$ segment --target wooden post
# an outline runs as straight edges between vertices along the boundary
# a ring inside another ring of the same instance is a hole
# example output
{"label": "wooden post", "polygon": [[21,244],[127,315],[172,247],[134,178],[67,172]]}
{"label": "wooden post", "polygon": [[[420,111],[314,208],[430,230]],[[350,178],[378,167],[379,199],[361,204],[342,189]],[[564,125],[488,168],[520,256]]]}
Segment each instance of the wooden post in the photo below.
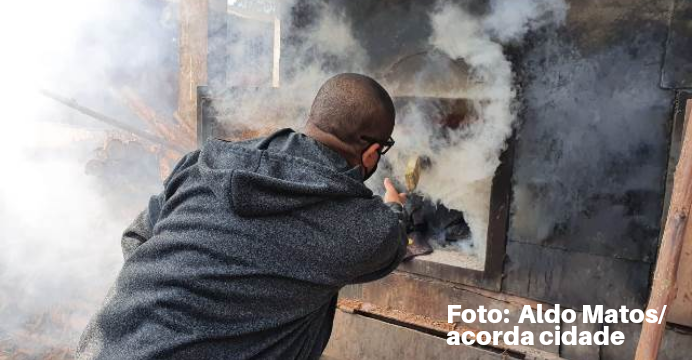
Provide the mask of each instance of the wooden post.
{"label": "wooden post", "polygon": [[272,80],[272,87],[277,88],[280,86],[280,58],[281,50],[280,46],[281,40],[281,22],[278,14],[279,10],[278,9],[276,14],[273,20],[274,25],[273,44],[273,57]]}
{"label": "wooden post", "polygon": [[[647,309],[654,309],[661,315],[664,305],[670,305],[677,294],[676,281],[680,256],[692,202],[692,125],[689,121],[692,110],[692,100],[688,100],[686,106],[686,123],[680,155],[674,177],[672,196],[656,264],[651,293]],[[636,353],[635,360],[653,360],[657,358],[665,329],[666,321],[665,313],[660,323],[653,324],[644,321]]]}
{"label": "wooden post", "polygon": [[208,48],[208,26],[209,0],[180,0],[179,16],[180,25],[179,32],[179,77],[178,108],[176,116],[186,129],[196,134],[196,113],[197,107],[196,102],[197,86],[206,85],[208,78],[207,62]]}

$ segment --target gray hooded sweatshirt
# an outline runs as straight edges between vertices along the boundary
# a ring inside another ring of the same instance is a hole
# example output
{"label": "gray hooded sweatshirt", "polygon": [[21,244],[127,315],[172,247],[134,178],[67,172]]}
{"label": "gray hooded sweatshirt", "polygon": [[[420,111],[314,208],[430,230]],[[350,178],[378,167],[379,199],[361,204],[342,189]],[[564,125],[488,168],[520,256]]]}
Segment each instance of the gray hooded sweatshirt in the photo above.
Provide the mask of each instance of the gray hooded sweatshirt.
{"label": "gray hooded sweatshirt", "polygon": [[284,129],[266,138],[234,143],[210,139],[201,149],[184,156],[164,184],[164,191],[151,199],[148,207],[124,233],[122,242],[125,262],[109,295],[82,335],[77,353],[80,359],[318,359],[330,336],[338,291],[345,285],[375,280],[388,274],[399,264],[405,252],[406,240],[403,209],[397,205],[386,204],[363,185],[358,168],[351,168],[341,156],[305,135]]}

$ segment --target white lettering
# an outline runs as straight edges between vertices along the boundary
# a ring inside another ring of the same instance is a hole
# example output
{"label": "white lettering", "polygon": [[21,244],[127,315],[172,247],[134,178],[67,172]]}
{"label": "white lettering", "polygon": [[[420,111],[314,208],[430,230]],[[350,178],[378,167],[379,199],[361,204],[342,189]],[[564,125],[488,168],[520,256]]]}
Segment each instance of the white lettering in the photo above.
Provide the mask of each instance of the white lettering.
{"label": "white lettering", "polygon": [[612,333],[611,338],[611,343],[614,345],[620,345],[624,343],[624,338],[625,340],[624,334],[620,331],[616,331]]}
{"label": "white lettering", "polygon": [[561,317],[563,322],[568,323],[573,323],[576,319],[576,313],[574,310],[570,309],[567,309],[563,311]]}
{"label": "white lettering", "polygon": [[630,312],[630,318],[633,323],[639,323],[643,322],[644,317],[644,313],[643,311],[639,309],[635,309]]}
{"label": "white lettering", "polygon": [[491,341],[491,337],[489,332],[485,331],[480,331],[476,336],[476,342],[481,345],[489,345]]}
{"label": "white lettering", "polygon": [[551,340],[547,340],[544,338],[549,337],[553,338],[552,337],[552,333],[548,331],[545,331],[541,333],[539,337],[539,341],[544,345],[551,345],[552,343],[552,338]]}
{"label": "white lettering", "polygon": [[492,323],[499,323],[502,319],[502,313],[500,310],[496,309],[493,309],[488,312],[488,320]]}
{"label": "white lettering", "polygon": [[459,312],[453,310],[460,309],[461,309],[461,305],[448,305],[448,323],[454,323],[454,318],[455,316],[459,316],[462,314]]}
{"label": "white lettering", "polygon": [[451,331],[446,335],[448,336],[447,340],[447,344],[450,345],[460,345],[459,337],[459,333],[456,331]]}
{"label": "white lettering", "polygon": [[529,322],[533,324],[537,322],[534,316],[533,309],[528,305],[524,305],[522,312],[518,321],[518,323],[523,323],[526,318]]}
{"label": "white lettering", "polygon": [[592,313],[590,305],[584,305],[583,307],[584,319],[584,323],[603,323],[603,305],[596,305],[594,310]]}

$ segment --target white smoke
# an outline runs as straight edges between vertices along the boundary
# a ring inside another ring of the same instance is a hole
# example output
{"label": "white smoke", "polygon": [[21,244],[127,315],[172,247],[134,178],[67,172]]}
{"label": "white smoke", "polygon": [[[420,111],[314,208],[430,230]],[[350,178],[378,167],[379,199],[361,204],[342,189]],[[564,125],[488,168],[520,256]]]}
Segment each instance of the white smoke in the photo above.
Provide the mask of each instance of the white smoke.
{"label": "white smoke", "polygon": [[[3,112],[0,136],[0,157],[3,169],[0,179],[0,331],[0,353],[12,353],[17,346],[33,355],[73,346],[88,316],[102,298],[112,282],[121,262],[120,235],[134,213],[129,210],[114,207],[107,197],[122,190],[117,188],[103,190],[98,179],[85,173],[85,165],[114,130],[40,95],[39,90],[45,88],[81,100],[112,115],[128,115],[124,110],[114,114],[120,105],[111,98],[120,85],[111,75],[132,76],[131,70],[158,59],[157,47],[151,42],[168,42],[147,31],[149,25],[135,21],[144,11],[141,1],[79,0],[58,1],[42,0],[29,2],[9,1],[0,3],[0,42],[5,50],[0,61],[0,96]],[[143,95],[154,104],[164,97],[162,93],[147,92]],[[130,38],[115,29],[143,32],[139,38]],[[131,205],[136,209],[146,204],[146,197]],[[142,48],[135,54],[126,52],[138,44]],[[140,168],[133,167],[128,175],[136,175]],[[33,335],[24,330],[31,323]],[[148,74],[137,74],[145,80]]]}
{"label": "white smoke", "polygon": [[[407,96],[468,99],[473,108],[470,123],[441,137],[427,119],[431,116],[423,109],[414,107],[399,116],[394,134],[397,144],[387,156],[392,171],[386,175],[396,177],[402,185],[408,159],[417,154],[433,158],[433,166],[422,175],[417,191],[431,200],[462,211],[473,235],[473,250],[462,248],[482,257],[485,252],[492,180],[507,139],[512,133],[516,118],[515,85],[511,64],[504,52],[504,45],[516,45],[529,32],[550,24],[559,24],[566,17],[567,5],[563,0],[534,0],[508,1],[492,0],[484,15],[471,15],[458,5],[441,1],[429,17],[433,31],[427,42],[434,56],[448,58],[436,66],[425,65],[410,79],[395,78],[368,68],[368,54],[355,37],[353,20],[325,4],[316,5],[312,22],[293,35],[291,47],[281,47],[281,64],[291,75],[281,79],[279,90],[270,88],[268,77],[254,89],[244,88],[230,104],[216,104],[230,128],[242,126],[248,129],[266,132],[284,126],[299,128],[303,124],[311,101],[320,85],[329,77],[339,72],[363,72],[383,82],[394,96]],[[280,17],[282,29],[294,29],[291,3],[287,2],[269,10],[259,2],[254,11]],[[231,54],[249,53],[245,49],[261,43],[267,52],[271,34],[266,29],[263,42],[252,38],[258,35],[249,25],[245,30],[249,35],[231,45]],[[380,187],[381,177],[372,179],[368,184],[374,188]],[[254,63],[257,57],[235,59],[244,63]],[[230,82],[231,87],[248,85]],[[253,48],[254,55],[263,52]],[[244,3],[245,10],[252,7]]]}
{"label": "white smoke", "polygon": [[[75,2],[75,8],[65,17],[55,16],[63,13],[64,4],[47,1],[38,13],[34,4],[4,3],[3,7],[10,5],[10,9],[1,9],[0,34],[3,44],[16,51],[14,56],[3,56],[0,90],[4,113],[0,135],[0,151],[5,172],[0,179],[0,196],[2,207],[1,227],[3,250],[0,254],[0,281],[5,285],[12,283],[35,298],[54,299],[54,295],[40,288],[43,280],[55,284],[86,276],[97,268],[99,254],[108,240],[102,238],[104,206],[93,189],[92,180],[84,174],[84,166],[78,162],[84,154],[63,156],[52,151],[75,140],[85,140],[94,146],[93,136],[48,122],[51,118],[64,116],[57,107],[38,95],[39,87],[60,78],[59,71],[68,66],[63,60],[74,50],[71,46],[80,29],[79,20],[94,10],[92,1]],[[81,260],[88,262],[87,266],[74,265]],[[18,36],[17,29],[23,29],[22,36]]]}
{"label": "white smoke", "polygon": [[[27,2],[7,1],[0,3],[0,42],[8,51],[0,60],[0,96],[3,112],[0,151],[4,171],[0,179],[0,318],[0,346],[15,324],[22,325],[24,313],[44,312],[57,305],[68,305],[86,298],[102,298],[102,292],[110,285],[121,260],[118,237],[131,218],[116,217],[104,190],[84,172],[84,165],[93,155],[90,150],[100,145],[111,128],[102,126],[65,126],[53,120],[72,120],[84,118],[38,95],[38,88],[47,87],[82,100],[117,117],[132,115],[112,102],[124,77],[138,81],[136,89],[154,104],[165,103],[174,89],[157,70],[174,67],[178,64],[160,64],[162,48],[177,52],[175,41],[155,32],[148,9],[156,0],[43,0]],[[397,144],[387,156],[392,162],[394,175],[403,176],[407,157],[414,154],[429,155],[435,162],[429,173],[424,173],[418,189],[431,199],[463,211],[480,249],[486,236],[490,187],[500,154],[515,123],[514,82],[510,64],[503,52],[503,44],[519,42],[526,32],[563,19],[567,8],[562,0],[491,1],[489,13],[475,17],[454,5],[442,4],[429,16],[433,31],[428,44],[452,60],[462,60],[468,67],[468,83],[433,95],[422,81],[409,94],[471,99],[477,119],[445,139],[434,138],[421,109],[414,109],[395,131]],[[385,78],[368,70],[368,55],[354,35],[354,21],[331,6],[315,4],[309,23],[290,36],[295,46],[281,48],[282,70],[278,89],[271,86],[277,80],[273,72],[275,24],[272,19],[279,18],[282,35],[292,31],[293,2],[230,0],[229,9],[252,12],[264,20],[259,23],[247,22],[238,29],[245,36],[229,41],[228,56],[241,66],[227,77],[227,86],[247,87],[238,100],[243,107],[221,109],[233,124],[242,124],[253,130],[286,126],[301,127],[315,92],[326,79],[339,72],[363,72],[388,85]],[[105,24],[99,33],[90,33],[95,24]],[[144,206],[147,198],[142,198],[133,208]],[[175,13],[176,2],[165,16]]]}
{"label": "white smoke", "polygon": [[491,9],[490,14],[483,21],[483,26],[486,32],[499,42],[504,43],[509,43],[515,41],[521,41],[527,33],[545,26],[559,24],[563,22],[567,15],[568,7],[564,0],[514,0],[510,2],[494,0],[490,3]]}
{"label": "white smoke", "polygon": [[433,33],[429,40],[432,46],[452,59],[465,63],[469,67],[467,83],[437,96],[449,98],[464,98],[472,101],[477,119],[472,120],[469,125],[451,134],[449,138],[441,140],[435,138],[429,125],[422,120],[426,115],[414,111],[408,115],[413,118],[398,120],[411,126],[395,128],[395,137],[398,141],[388,158],[392,159],[393,173],[400,175],[405,172],[406,161],[413,155],[425,155],[432,159],[434,166],[422,176],[417,190],[432,200],[448,207],[462,211],[473,236],[474,249],[481,258],[485,252],[492,180],[499,163],[499,158],[515,125],[517,109],[515,95],[515,82],[511,64],[502,50],[505,43],[520,41],[527,32],[550,23],[559,24],[566,15],[567,7],[563,0],[527,0],[507,2],[498,0],[490,2],[490,13],[480,17],[470,15],[460,7],[450,4],[442,4],[431,16]]}
{"label": "white smoke", "polygon": [[[472,233],[473,245],[471,249],[461,242],[462,249],[482,257],[485,252],[492,180],[499,163],[499,158],[515,125],[517,108],[514,76],[511,64],[504,52],[505,45],[517,45],[527,33],[547,25],[561,23],[566,16],[567,6],[564,0],[531,0],[509,1],[491,0],[483,15],[471,14],[458,5],[441,1],[429,17],[432,33],[427,42],[437,64],[426,64],[416,69],[414,75],[404,73],[382,74],[382,69],[368,69],[368,53],[354,36],[354,22],[335,8],[321,3],[313,6],[310,23],[296,26],[291,2],[280,3],[281,6],[268,6],[266,2],[256,2],[254,7],[247,2],[235,4],[242,10],[281,18],[281,31],[299,28],[298,33],[289,35],[292,44],[281,47],[282,76],[279,89],[271,88],[270,75],[253,84],[230,81],[229,85],[243,88],[232,103],[216,103],[229,128],[243,127],[252,131],[241,135],[258,135],[283,126],[298,128],[304,123],[310,103],[320,85],[329,77],[339,72],[363,72],[383,82],[394,96],[428,97],[454,99],[467,99],[473,109],[469,116],[475,119],[443,136],[428,120],[431,116],[428,109],[413,107],[399,116],[394,134],[397,144],[387,156],[392,171],[386,175],[395,177],[402,183],[408,160],[417,154],[433,158],[433,166],[422,175],[417,191],[434,202],[462,211]],[[265,74],[271,73],[266,58],[272,53],[272,26],[268,24],[260,35],[252,25],[239,25],[240,32],[247,35],[231,42],[230,53],[238,56],[232,61],[242,64],[263,64]],[[370,180],[369,185],[377,190],[381,177]],[[405,50],[399,55],[405,58]]]}
{"label": "white smoke", "polygon": [[[263,63],[260,72],[266,75],[260,79],[245,81],[243,65],[238,69],[229,68],[227,87],[243,89],[235,94],[233,103],[214,103],[221,115],[220,119],[232,128],[241,125],[249,130],[264,133],[283,127],[299,128],[303,125],[312,100],[322,83],[330,77],[340,72],[366,72],[365,65],[367,58],[365,52],[353,35],[351,21],[342,13],[321,3],[312,4],[310,22],[297,32],[285,35],[295,27],[292,1],[282,1],[275,7],[268,7],[263,2],[243,4],[241,8],[255,15],[248,20],[232,19],[229,23],[240,36],[232,38],[227,44],[232,63],[245,64]],[[275,17],[280,21],[281,38],[290,36],[291,46],[281,46],[278,50],[272,47],[275,34],[272,30],[276,25],[267,20]],[[281,61],[279,87],[272,86],[272,70],[266,59],[274,55],[274,51],[279,52]],[[263,23],[263,29],[258,31],[256,27]]]}

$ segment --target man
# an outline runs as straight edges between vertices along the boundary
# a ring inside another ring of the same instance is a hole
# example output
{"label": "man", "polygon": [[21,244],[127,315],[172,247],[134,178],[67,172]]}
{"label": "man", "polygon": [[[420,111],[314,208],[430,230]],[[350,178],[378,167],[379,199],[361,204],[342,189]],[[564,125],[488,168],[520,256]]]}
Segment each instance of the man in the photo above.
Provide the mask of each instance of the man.
{"label": "man", "polygon": [[375,172],[380,157],[393,145],[394,107],[388,93],[372,78],[355,74],[340,74],[328,80],[320,89],[311,108],[304,135],[286,128],[267,137],[235,143],[209,139],[201,149],[184,156],[165,182],[163,193],[152,198],[147,208],[123,234],[124,265],[101,310],[95,315],[79,341],[78,359],[318,359],[330,336],[338,291],[347,284],[371,281],[387,275],[399,264],[405,252],[406,240],[402,203],[406,200],[387,179],[384,199],[375,196],[362,182]]}

